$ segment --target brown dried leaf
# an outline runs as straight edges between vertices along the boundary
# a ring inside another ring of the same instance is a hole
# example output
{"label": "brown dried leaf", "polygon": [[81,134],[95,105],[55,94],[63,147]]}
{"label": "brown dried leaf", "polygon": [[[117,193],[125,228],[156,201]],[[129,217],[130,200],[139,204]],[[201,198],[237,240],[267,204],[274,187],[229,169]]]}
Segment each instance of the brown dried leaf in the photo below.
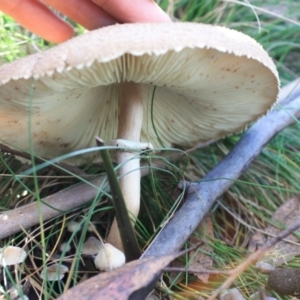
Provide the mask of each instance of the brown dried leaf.
{"label": "brown dried leaf", "polygon": [[[274,214],[272,218],[272,221],[277,227],[269,225],[265,231],[268,235],[266,236],[260,233],[254,234],[249,245],[248,249],[253,250],[259,249],[273,237],[271,236],[277,236],[283,229],[288,227],[295,223],[299,220],[300,210],[300,198],[295,197],[288,200],[279,207]],[[299,238],[295,237],[295,233],[300,235],[300,228],[286,239],[289,241],[283,241],[279,242],[276,246],[266,253],[264,257],[261,260],[270,264],[274,266],[278,266],[291,260],[296,256],[300,254],[300,249]]]}
{"label": "brown dried leaf", "polygon": [[181,254],[172,254],[163,256],[142,259],[130,262],[119,268],[109,272],[102,273],[87,280],[70,289],[57,299],[60,300],[69,300],[90,299],[88,300],[104,299],[108,300],[113,299],[123,300],[132,299],[145,299],[147,295],[152,289],[155,282],[160,275],[162,269],[168,265],[174,259]]}
{"label": "brown dried leaf", "polygon": [[[198,244],[202,241],[205,243],[197,249],[194,250],[189,253],[190,262],[188,267],[192,269],[203,270],[211,270],[213,262],[211,255],[206,254],[208,253],[212,253],[213,249],[208,242],[214,238],[213,230],[213,226],[209,215],[208,214],[200,224],[197,229],[193,234],[190,239],[190,241],[193,245]],[[208,283],[209,274],[195,274],[201,282]]]}

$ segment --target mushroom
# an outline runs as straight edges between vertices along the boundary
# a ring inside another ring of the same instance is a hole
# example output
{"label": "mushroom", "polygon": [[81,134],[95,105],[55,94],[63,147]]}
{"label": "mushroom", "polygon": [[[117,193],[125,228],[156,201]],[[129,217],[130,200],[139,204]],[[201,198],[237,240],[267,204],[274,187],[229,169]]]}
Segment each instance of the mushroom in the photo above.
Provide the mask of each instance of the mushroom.
{"label": "mushroom", "polygon": [[[232,133],[239,132],[268,111],[276,101],[279,89],[279,80],[275,65],[268,55],[256,41],[240,32],[217,26],[192,23],[116,24],[115,25],[89,32],[50,49],[18,60],[0,67],[0,107],[1,141],[9,146],[26,151],[33,149],[35,155],[51,158],[73,151],[95,146],[95,136],[99,136],[107,143],[114,140],[113,144],[121,147],[117,154],[117,161],[120,166],[120,183],[127,207],[134,219],[138,215],[140,198],[139,152],[125,151],[128,147],[139,149],[152,143],[153,147],[189,146],[222,138]],[[68,161],[76,164],[99,159],[99,153],[94,150],[79,156],[74,156]],[[107,240],[118,248],[122,249],[116,221],[114,221]]]}
{"label": "mushroom", "polygon": [[68,252],[71,250],[71,246],[70,243],[64,242],[60,244],[59,249],[60,252]]}
{"label": "mushroom", "polygon": [[89,237],[82,247],[82,254],[92,256],[94,259],[95,266],[102,271],[107,271],[115,269],[122,266],[125,262],[125,257],[124,253],[115,247],[108,243],[104,243],[100,240],[94,237]]}
{"label": "mushroom", "polygon": [[124,253],[112,245],[108,243],[103,243],[105,244],[101,244],[100,250],[98,252],[97,256],[96,256],[94,261],[97,268],[102,271],[109,271],[120,267],[125,264],[125,257]]}
{"label": "mushroom", "polygon": [[43,280],[47,279],[49,281],[58,281],[64,278],[65,273],[69,271],[68,267],[61,264],[58,264],[56,263],[49,266],[46,266],[46,268],[44,268],[40,274],[40,276]]}
{"label": "mushroom", "polygon": [[94,237],[89,237],[83,245],[82,250],[82,254],[87,255],[96,255],[99,251],[101,249],[102,243],[100,240]]}
{"label": "mushroom", "polygon": [[26,256],[26,252],[22,248],[13,246],[8,246],[4,248],[1,248],[0,251],[0,266],[7,266],[19,264],[23,262],[25,260]]}
{"label": "mushroom", "polygon": [[72,233],[73,233],[77,232],[81,230],[81,224],[77,222],[73,221],[72,221],[68,223],[67,230]]}

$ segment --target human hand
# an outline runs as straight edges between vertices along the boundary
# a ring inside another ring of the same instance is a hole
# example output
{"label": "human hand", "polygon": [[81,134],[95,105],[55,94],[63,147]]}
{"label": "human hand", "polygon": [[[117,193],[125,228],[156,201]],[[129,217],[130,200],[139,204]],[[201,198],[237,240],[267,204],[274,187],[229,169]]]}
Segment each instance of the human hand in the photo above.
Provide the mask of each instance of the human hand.
{"label": "human hand", "polygon": [[0,0],[0,10],[14,18],[19,23],[26,28],[41,37],[51,42],[58,43],[65,41],[73,36],[74,31],[71,25],[62,20],[53,13],[47,6],[48,5],[62,13],[89,30],[117,23],[144,22],[161,22],[170,21],[170,17],[157,6],[153,0],[41,0]]}

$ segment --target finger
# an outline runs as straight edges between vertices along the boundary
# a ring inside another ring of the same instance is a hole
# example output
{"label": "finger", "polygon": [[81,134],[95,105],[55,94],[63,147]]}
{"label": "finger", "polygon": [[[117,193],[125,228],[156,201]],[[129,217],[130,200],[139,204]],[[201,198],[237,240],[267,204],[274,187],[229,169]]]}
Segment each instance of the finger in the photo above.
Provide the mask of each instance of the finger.
{"label": "finger", "polygon": [[0,0],[0,10],[9,15],[13,18],[20,24],[32,32],[43,38],[47,40],[55,43],[59,43],[68,39],[73,36],[73,28],[68,24],[59,18],[49,9],[45,5],[40,2],[36,0]]}
{"label": "finger", "polygon": [[44,0],[44,2],[66,15],[71,19],[88,29],[91,30],[105,26],[111,25],[117,23],[117,20],[110,15],[102,9],[97,5],[89,0]]}
{"label": "finger", "polygon": [[130,22],[162,22],[171,21],[170,17],[162,10],[159,8],[153,0],[91,0],[104,10],[111,15],[121,22],[127,23]]}

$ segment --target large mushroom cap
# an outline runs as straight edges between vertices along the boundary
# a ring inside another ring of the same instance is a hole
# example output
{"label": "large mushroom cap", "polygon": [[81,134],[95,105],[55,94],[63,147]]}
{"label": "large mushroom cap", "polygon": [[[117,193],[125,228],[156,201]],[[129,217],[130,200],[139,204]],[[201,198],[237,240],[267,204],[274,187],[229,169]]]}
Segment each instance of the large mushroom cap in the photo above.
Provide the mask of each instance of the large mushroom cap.
{"label": "large mushroom cap", "polygon": [[[191,146],[197,143],[220,138],[243,129],[251,122],[267,112],[276,100],[278,92],[278,75],[275,67],[269,56],[255,40],[237,31],[215,26],[190,23],[161,23],[159,24],[133,24],[115,25],[84,34],[44,52],[35,54],[0,67],[0,108],[1,142],[20,149],[28,150],[31,134],[35,154],[45,157],[55,157],[74,150],[95,146],[95,136],[99,136],[107,142],[116,137],[118,110],[118,82],[134,82],[140,84],[143,97],[144,113],[141,141],[150,142],[156,147],[173,145]],[[97,159],[98,152],[73,159],[73,163],[80,163],[87,159]],[[153,103],[153,116],[151,109]]]}

